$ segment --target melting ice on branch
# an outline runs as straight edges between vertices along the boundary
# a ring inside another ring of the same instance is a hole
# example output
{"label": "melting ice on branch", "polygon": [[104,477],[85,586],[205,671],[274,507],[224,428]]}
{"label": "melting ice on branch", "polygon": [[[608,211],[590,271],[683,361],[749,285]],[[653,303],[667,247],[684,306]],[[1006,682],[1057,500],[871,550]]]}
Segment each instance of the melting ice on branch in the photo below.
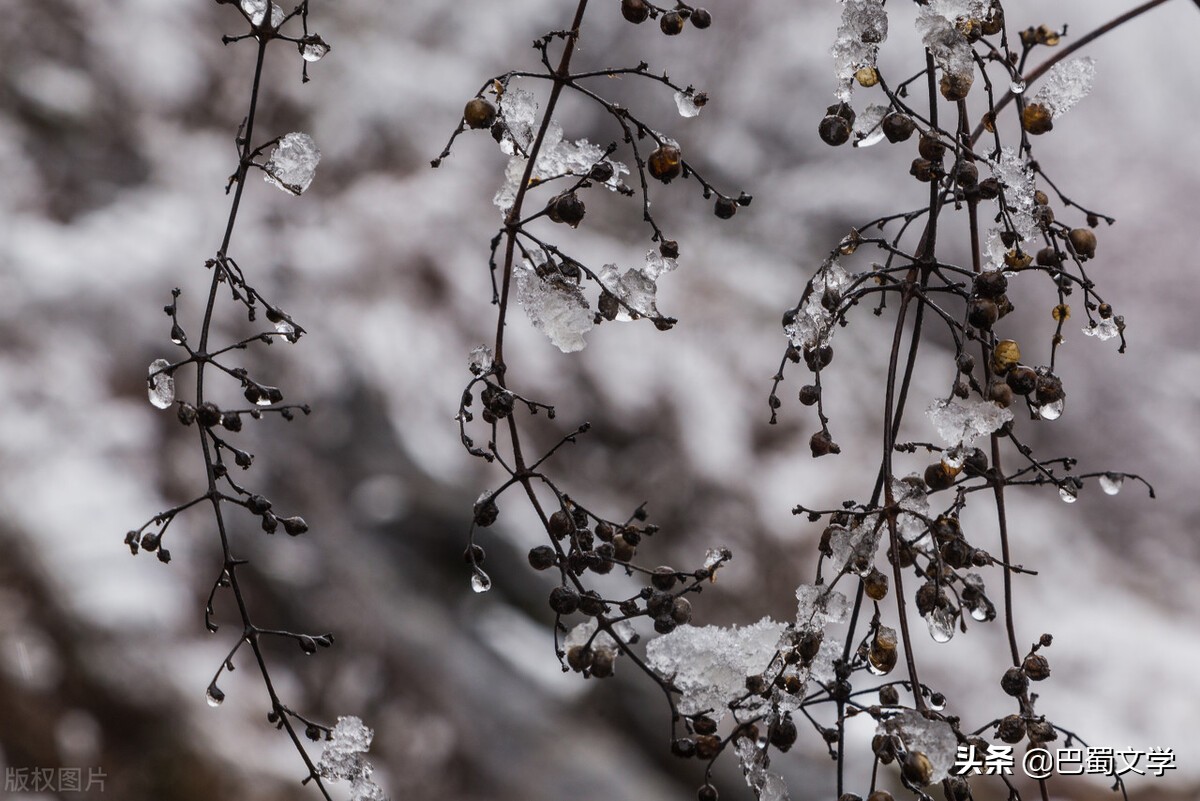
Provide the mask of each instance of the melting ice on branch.
{"label": "melting ice on branch", "polygon": [[[1005,206],[1020,243],[1024,243],[1038,231],[1038,225],[1034,216],[1035,196],[1034,174],[1025,159],[1011,147],[1004,147],[998,160],[987,162],[992,174],[1004,187]],[[986,249],[991,260],[990,269],[1000,269],[1005,266],[1004,260],[1008,247],[1003,243],[1001,228],[992,228],[988,233]]]}
{"label": "melting ice on branch", "polygon": [[294,195],[300,195],[309,187],[314,177],[316,168],[321,158],[321,154],[312,137],[305,133],[294,132],[287,134],[280,139],[264,167],[266,181]]}
{"label": "melting ice on branch", "polygon": [[960,19],[980,19],[987,15],[988,0],[932,0],[919,8],[915,26],[926,47],[943,73],[943,77],[961,88],[969,89],[974,77],[973,47],[957,25]]}
{"label": "melting ice on branch", "polygon": [[835,66],[838,83],[837,98],[843,102],[850,102],[855,73],[862,68],[875,66],[880,44],[886,40],[888,32],[888,17],[881,0],[844,0],[842,18],[831,53],[835,60]]}

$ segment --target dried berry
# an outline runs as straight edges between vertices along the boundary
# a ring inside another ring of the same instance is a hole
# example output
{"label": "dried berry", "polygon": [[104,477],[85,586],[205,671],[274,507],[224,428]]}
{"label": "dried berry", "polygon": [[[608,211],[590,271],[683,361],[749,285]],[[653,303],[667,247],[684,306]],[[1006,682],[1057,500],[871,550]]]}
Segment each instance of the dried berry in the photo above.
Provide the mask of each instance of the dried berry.
{"label": "dried berry", "polygon": [[468,101],[464,109],[463,117],[468,126],[473,129],[479,129],[490,128],[497,120],[497,108],[489,101],[480,97],[475,97]]}
{"label": "dried berry", "polygon": [[632,23],[639,24],[643,22],[649,17],[650,11],[649,5],[643,0],[622,0],[622,14],[626,20]]}
{"label": "dried berry", "polygon": [[908,115],[898,112],[892,112],[884,117],[881,124],[883,132],[888,141],[894,143],[905,141],[910,138],[916,129],[916,124]]}
{"label": "dried berry", "polygon": [[651,152],[647,160],[647,168],[652,177],[665,183],[669,182],[680,175],[682,171],[682,160],[680,148],[664,143]]}
{"label": "dried berry", "polygon": [[683,16],[677,12],[673,11],[662,15],[660,18],[660,29],[665,35],[672,36],[680,34],[683,30],[684,24]]}

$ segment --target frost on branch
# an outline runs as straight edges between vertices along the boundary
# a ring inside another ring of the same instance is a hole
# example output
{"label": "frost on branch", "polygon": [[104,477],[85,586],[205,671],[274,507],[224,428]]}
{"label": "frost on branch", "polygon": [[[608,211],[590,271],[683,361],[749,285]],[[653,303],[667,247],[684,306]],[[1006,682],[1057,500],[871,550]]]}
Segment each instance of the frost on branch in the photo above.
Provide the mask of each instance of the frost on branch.
{"label": "frost on branch", "polygon": [[549,274],[545,279],[539,275],[532,263],[525,261],[513,266],[517,287],[517,297],[533,325],[547,336],[553,344],[565,353],[581,350],[587,345],[583,335],[594,326],[594,315],[580,288],[557,273]]}
{"label": "frost on branch", "polygon": [[897,525],[902,536],[909,541],[915,541],[924,535],[927,529],[926,519],[930,516],[930,507],[924,481],[918,476],[914,474],[902,479],[892,479],[892,496],[901,511],[897,517]]}
{"label": "frost on branch", "polygon": [[[536,133],[538,106],[532,93],[519,89],[510,89],[501,96],[499,112],[504,128],[500,143],[501,150],[511,156],[505,171],[505,181],[494,197],[493,203],[505,214],[513,207],[528,161],[526,156],[533,143]],[[535,167],[530,176],[531,184],[566,175],[587,176],[597,164],[606,163],[612,167],[612,176],[600,184],[615,192],[622,185],[621,176],[629,173],[628,167],[620,162],[607,159],[603,148],[584,139],[574,141],[564,140],[562,126],[556,121],[552,120],[545,134]]]}
{"label": "frost on branch", "polygon": [[647,664],[659,675],[671,680],[681,694],[678,704],[679,713],[687,715],[706,713],[719,722],[727,710],[729,703],[746,695],[746,677],[762,673],[777,653],[785,626],[765,617],[757,623],[746,627],[682,626],[649,642],[646,653]]}
{"label": "frost on branch", "polygon": [[1053,118],[1057,118],[1069,110],[1090,93],[1095,75],[1095,61],[1088,56],[1063,62],[1053,66],[1043,79],[1039,88],[1029,101],[1045,107]]}
{"label": "frost on branch", "polygon": [[861,148],[871,146],[883,140],[885,136],[881,123],[884,117],[890,110],[888,106],[877,104],[870,104],[861,113],[856,115],[853,125],[853,131],[855,139],[855,146]]}
{"label": "frost on branch", "polygon": [[886,40],[888,31],[888,17],[881,0],[844,0],[842,18],[831,53],[834,58],[838,86],[836,94],[839,100],[846,103],[850,101],[855,75],[858,69],[875,67],[880,44]]}
{"label": "frost on branch", "polygon": [[264,167],[266,173],[265,180],[283,190],[295,195],[299,195],[309,188],[322,155],[309,134],[295,132],[287,134],[280,139]]}
{"label": "frost on branch", "polygon": [[826,343],[831,336],[834,317],[829,308],[836,308],[842,294],[853,282],[852,277],[841,267],[836,258],[831,258],[823,264],[810,283],[811,289],[794,318],[785,327],[785,332],[792,344],[801,349],[810,348]]}
{"label": "frost on branch", "polygon": [[924,784],[934,784],[946,778],[954,765],[958,741],[950,725],[942,721],[930,720],[915,710],[906,710],[881,722],[877,729],[877,735],[898,737],[906,754],[922,753],[929,761],[932,770]]}
{"label": "frost on branch", "polygon": [[373,731],[364,725],[357,716],[339,717],[317,765],[317,770],[321,777],[334,780],[349,780],[351,784],[351,801],[387,801],[382,789],[370,778],[374,770],[365,757],[373,737]]}
{"label": "frost on branch", "polygon": [[957,400],[938,400],[929,407],[926,413],[944,441],[951,446],[969,446],[979,437],[989,435],[1014,418],[1012,412],[991,401],[981,400],[969,403],[964,403]]}
{"label": "frost on branch", "polygon": [[[1018,240],[1015,244],[1024,243],[1038,231],[1038,225],[1033,213],[1035,204],[1035,190],[1033,172],[1023,157],[1010,147],[1004,147],[998,160],[989,162],[989,167],[993,175],[1004,187],[1005,206]],[[993,269],[1002,269],[1005,265],[1004,261],[1007,248],[1002,239],[1002,228],[991,228],[987,238],[987,251],[991,261],[989,267]]]}

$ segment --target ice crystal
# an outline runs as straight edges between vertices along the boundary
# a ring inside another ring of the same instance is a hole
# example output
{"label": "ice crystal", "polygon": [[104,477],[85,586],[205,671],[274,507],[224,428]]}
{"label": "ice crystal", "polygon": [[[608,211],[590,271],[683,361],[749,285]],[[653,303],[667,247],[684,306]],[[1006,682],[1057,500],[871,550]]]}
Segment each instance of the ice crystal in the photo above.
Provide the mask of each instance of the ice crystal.
{"label": "ice crystal", "polygon": [[474,375],[478,376],[486,374],[490,372],[494,365],[494,356],[491,348],[485,345],[479,345],[470,352],[468,363],[469,370]]}
{"label": "ice crystal", "polygon": [[798,603],[796,625],[802,628],[823,628],[828,623],[839,623],[845,619],[848,609],[847,599],[841,592],[822,586],[803,584],[797,587],[795,593]]}
{"label": "ice crystal", "polygon": [[1028,102],[1041,105],[1048,110],[1053,118],[1057,118],[1069,110],[1090,93],[1095,75],[1095,61],[1089,57],[1083,57],[1062,62],[1053,66],[1043,79],[1040,86]]}
{"label": "ice crystal", "polygon": [[517,297],[534,326],[541,331],[563,352],[572,352],[581,350],[587,345],[583,335],[594,326],[594,316],[580,288],[558,275],[552,275],[546,278],[540,277],[531,263],[526,261],[514,266],[517,289]]}
{"label": "ice crystal", "polygon": [[1119,330],[1118,326],[1114,318],[1102,319],[1096,326],[1089,326],[1082,329],[1083,333],[1088,336],[1095,337],[1101,340],[1108,340],[1118,336]]}
{"label": "ice crystal", "polygon": [[835,68],[838,85],[836,93],[839,101],[850,102],[855,73],[861,68],[875,66],[880,44],[886,40],[888,32],[888,18],[882,0],[843,0],[842,17],[831,52],[835,62]]}
{"label": "ice crystal", "polygon": [[651,640],[646,649],[646,663],[663,678],[671,679],[680,692],[678,709],[681,714],[698,714],[706,711],[717,720],[723,717],[730,703],[746,694],[745,680],[749,676],[761,673],[769,664],[777,652],[784,625],[766,617],[757,623],[746,627],[681,626],[670,633]]}
{"label": "ice crystal", "polygon": [[1014,418],[1012,412],[991,401],[980,400],[968,403],[961,402],[957,400],[938,400],[931,405],[926,412],[942,439],[950,445],[970,446],[978,437],[989,435]]}
{"label": "ice crystal", "polygon": [[[264,21],[268,6],[267,0],[241,0],[240,6],[254,25],[260,25]],[[271,17],[269,23],[276,27],[280,25],[285,15],[281,7],[270,2]]]}
{"label": "ice crystal", "polygon": [[906,710],[881,722],[876,730],[878,735],[898,737],[906,752],[920,752],[927,757],[933,769],[928,784],[935,784],[948,776],[955,763],[958,741],[951,726],[946,722],[928,719],[916,710]]}
{"label": "ice crystal", "polygon": [[302,193],[311,185],[321,154],[311,136],[305,133],[293,132],[285,135],[280,139],[264,167],[266,174],[264,180],[296,196]]}
{"label": "ice crystal", "polygon": [[173,376],[165,370],[171,363],[165,359],[157,359],[149,365],[148,372],[151,376],[148,388],[148,397],[151,404],[160,409],[167,409],[175,402],[175,382]]}
{"label": "ice crystal", "polygon": [[785,327],[785,332],[792,344],[800,349],[811,348],[826,343],[832,334],[834,316],[826,307],[827,303],[832,306],[834,301],[840,301],[841,294],[853,283],[852,277],[841,267],[836,258],[832,258],[823,264],[810,283],[811,289],[793,319]]}

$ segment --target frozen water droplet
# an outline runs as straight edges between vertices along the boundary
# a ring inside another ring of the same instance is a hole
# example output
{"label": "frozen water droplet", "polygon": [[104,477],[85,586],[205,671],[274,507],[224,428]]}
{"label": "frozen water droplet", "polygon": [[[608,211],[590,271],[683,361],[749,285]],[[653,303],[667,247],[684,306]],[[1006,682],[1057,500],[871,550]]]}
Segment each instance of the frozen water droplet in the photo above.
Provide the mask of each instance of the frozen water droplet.
{"label": "frozen water droplet", "polygon": [[705,93],[694,94],[690,92],[678,91],[674,95],[674,99],[679,113],[682,117],[689,118],[696,117],[707,100]]}
{"label": "frozen water droplet", "polygon": [[273,324],[276,332],[284,336],[290,342],[296,341],[296,331],[294,325],[284,317]]}
{"label": "frozen water droplet", "polygon": [[471,578],[471,586],[474,592],[479,593],[484,593],[491,589],[492,584],[489,576],[481,569],[476,566]]}
{"label": "frozen water droplet", "polygon": [[1038,408],[1038,414],[1041,419],[1049,421],[1057,420],[1063,413],[1065,403],[1064,399],[1060,399],[1044,405]]}
{"label": "frozen water droplet", "polygon": [[990,601],[983,599],[982,601],[973,606],[969,610],[970,614],[973,619],[980,622],[985,622],[995,618],[995,610]]}
{"label": "frozen water droplet", "polygon": [[225,698],[224,692],[214,683],[209,686],[206,691],[206,701],[209,706],[215,708],[220,706],[223,702]]}
{"label": "frozen water droplet", "polygon": [[480,345],[471,351],[469,357],[468,366],[471,373],[477,376],[486,374],[492,370],[494,363],[494,356],[492,351],[487,345]]}
{"label": "frozen water droplet", "polygon": [[314,62],[318,61],[326,55],[331,47],[327,44],[318,36],[312,35],[300,41],[300,51],[303,59],[308,62]]}
{"label": "frozen water droplet", "polygon": [[1082,330],[1085,335],[1095,337],[1103,341],[1116,337],[1119,332],[1118,326],[1114,318],[1109,318],[1103,320],[1096,325],[1083,328]]}
{"label": "frozen water droplet", "polygon": [[302,194],[310,185],[314,177],[316,168],[321,158],[321,154],[312,137],[305,133],[293,132],[285,135],[280,139],[264,167],[266,181],[294,195]]}
{"label": "frozen water droplet", "polygon": [[1108,495],[1117,495],[1120,491],[1125,480],[1125,476],[1118,473],[1107,473],[1099,477],[1098,482],[1104,493]]}
{"label": "frozen water droplet", "polygon": [[939,608],[932,609],[925,619],[931,636],[936,642],[943,643],[948,642],[954,636],[955,616],[949,608]]}
{"label": "frozen water droplet", "polygon": [[945,696],[939,693],[935,693],[929,697],[929,708],[936,711],[941,711],[946,708],[947,704]]}
{"label": "frozen water droplet", "polygon": [[1015,79],[1010,84],[1010,91],[1015,95],[1022,94],[1026,88],[1026,84],[1024,80],[1020,79]]}
{"label": "frozen water droplet", "polygon": [[1073,483],[1067,483],[1059,487],[1059,494],[1061,499],[1066,503],[1075,503],[1078,499],[1078,490]]}
{"label": "frozen water droplet", "polygon": [[157,359],[149,365],[148,372],[152,376],[148,390],[149,401],[156,407],[160,409],[168,408],[175,402],[175,386],[174,377],[164,370],[171,365],[167,359]]}
{"label": "frozen water droplet", "polygon": [[172,329],[170,335],[170,339],[173,344],[180,345],[183,343],[186,338],[185,333],[177,323],[172,325]]}
{"label": "frozen water droplet", "polygon": [[716,548],[712,549],[707,549],[703,565],[707,569],[711,569],[729,558],[730,554],[729,550],[725,548]]}

